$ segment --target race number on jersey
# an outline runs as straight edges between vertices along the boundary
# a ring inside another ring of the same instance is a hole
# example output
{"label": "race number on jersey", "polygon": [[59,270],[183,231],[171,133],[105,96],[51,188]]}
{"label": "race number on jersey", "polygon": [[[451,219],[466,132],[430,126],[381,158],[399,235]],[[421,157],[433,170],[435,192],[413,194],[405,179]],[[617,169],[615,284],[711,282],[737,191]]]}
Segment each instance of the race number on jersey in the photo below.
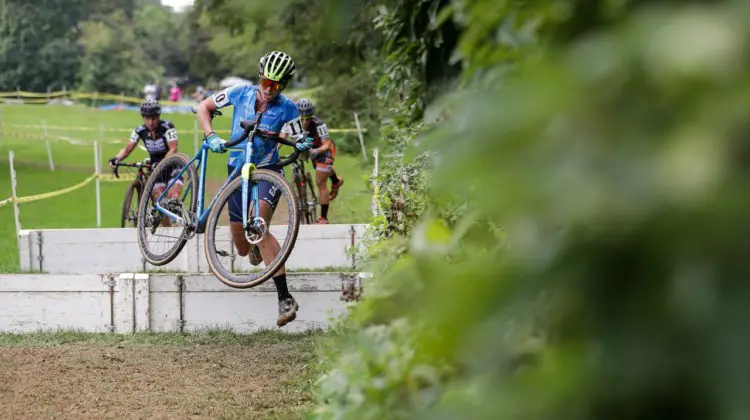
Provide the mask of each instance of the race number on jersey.
{"label": "race number on jersey", "polygon": [[229,90],[233,88],[231,87],[223,90],[213,95],[213,98],[217,108],[221,108],[226,106],[230,104],[229,95]]}
{"label": "race number on jersey", "polygon": [[325,123],[317,126],[317,132],[318,136],[322,139],[328,138],[329,136],[329,132]]}
{"label": "race number on jersey", "polygon": [[294,119],[287,122],[282,128],[282,132],[286,133],[294,137],[299,136],[303,131],[301,120],[299,117]]}
{"label": "race number on jersey", "polygon": [[177,140],[177,133],[176,128],[171,128],[165,132],[165,137],[168,142],[172,142]]}

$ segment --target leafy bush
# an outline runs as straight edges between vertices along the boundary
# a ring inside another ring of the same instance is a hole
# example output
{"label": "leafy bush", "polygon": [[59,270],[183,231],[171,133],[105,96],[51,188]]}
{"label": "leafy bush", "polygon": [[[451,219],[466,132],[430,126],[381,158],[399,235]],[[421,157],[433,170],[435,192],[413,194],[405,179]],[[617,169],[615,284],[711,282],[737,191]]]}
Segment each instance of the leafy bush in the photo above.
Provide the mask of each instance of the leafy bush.
{"label": "leafy bush", "polygon": [[[393,138],[404,139],[403,155],[435,154],[422,178],[428,186],[408,224],[392,226],[393,215],[380,219],[381,230],[396,233],[372,247],[378,257],[369,264],[374,278],[342,328],[336,351],[325,360],[328,371],[320,380],[316,418],[740,418],[748,417],[744,320],[750,313],[745,261],[750,250],[745,232],[750,205],[747,165],[750,129],[750,30],[744,21],[746,2],[732,1],[702,5],[635,3],[620,7],[591,9],[591,2],[552,2],[570,12],[558,26],[538,32],[556,34],[554,42],[540,42],[533,53],[516,55],[512,79],[503,60],[488,60],[470,86],[481,86],[481,91],[459,91],[442,101],[446,119],[429,130],[399,127]],[[438,205],[470,203],[445,221]],[[399,193],[398,181],[383,180],[388,200]],[[490,2],[464,2],[467,14]],[[405,171],[405,165],[396,164],[392,172]]]}

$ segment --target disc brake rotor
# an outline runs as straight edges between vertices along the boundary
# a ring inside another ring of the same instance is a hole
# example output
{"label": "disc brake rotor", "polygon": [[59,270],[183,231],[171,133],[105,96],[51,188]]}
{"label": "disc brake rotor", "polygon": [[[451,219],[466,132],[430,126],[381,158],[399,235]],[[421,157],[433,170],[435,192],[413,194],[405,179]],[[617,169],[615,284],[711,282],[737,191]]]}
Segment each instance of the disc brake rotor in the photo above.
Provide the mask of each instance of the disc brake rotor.
{"label": "disc brake rotor", "polygon": [[267,226],[265,220],[261,217],[255,217],[251,223],[246,226],[245,231],[246,238],[250,244],[256,244],[262,241],[267,231]]}

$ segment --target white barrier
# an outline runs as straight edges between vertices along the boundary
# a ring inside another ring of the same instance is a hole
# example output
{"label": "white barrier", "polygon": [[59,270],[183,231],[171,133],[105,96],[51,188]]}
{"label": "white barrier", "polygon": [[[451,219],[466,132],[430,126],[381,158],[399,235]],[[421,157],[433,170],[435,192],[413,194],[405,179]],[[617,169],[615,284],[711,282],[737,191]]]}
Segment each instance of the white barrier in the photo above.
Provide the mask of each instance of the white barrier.
{"label": "white barrier", "polygon": [[[118,333],[153,332],[193,332],[215,328],[229,329],[241,334],[276,327],[277,307],[276,289],[271,281],[252,289],[244,290],[228,288],[211,275],[195,274],[164,274],[126,273],[118,275],[35,275],[21,274],[0,276],[0,331],[18,333],[52,329],[76,330],[87,332],[114,332]],[[340,298],[343,287],[354,285],[361,291],[361,276],[355,273],[288,273],[289,288],[300,306],[297,319],[283,328],[286,332],[328,327],[330,319],[344,312],[347,306]]]}
{"label": "white barrier", "polygon": [[[159,267],[152,266],[143,259],[138,246],[136,228],[112,228],[108,229],[63,229],[21,230],[18,237],[20,264],[21,271],[37,271],[52,274],[88,274],[159,271],[208,273],[208,269],[205,257],[203,234],[199,235],[188,241],[181,253],[169,264]],[[359,245],[368,225],[301,225],[295,247],[285,266],[291,270],[312,270],[332,267],[353,269],[357,266],[351,248]],[[237,257],[234,267],[251,268],[247,258]],[[279,239],[284,237],[286,227],[272,226],[271,230]],[[221,232],[227,239],[229,232]]]}

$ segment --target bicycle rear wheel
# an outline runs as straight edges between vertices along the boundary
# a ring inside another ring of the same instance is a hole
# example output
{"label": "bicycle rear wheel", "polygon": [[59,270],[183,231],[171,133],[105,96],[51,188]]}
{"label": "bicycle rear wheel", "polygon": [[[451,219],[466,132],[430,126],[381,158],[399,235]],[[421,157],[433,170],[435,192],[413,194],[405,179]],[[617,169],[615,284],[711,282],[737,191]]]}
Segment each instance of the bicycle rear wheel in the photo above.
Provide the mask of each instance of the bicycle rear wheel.
{"label": "bicycle rear wheel", "polygon": [[[197,176],[194,166],[189,166],[181,176],[182,181],[174,184],[167,195],[161,200],[160,205],[184,219],[181,223],[157,209],[155,200],[162,194],[157,189],[164,189],[191,160],[184,154],[178,153],[170,156],[159,163],[150,176],[142,193],[142,197],[138,211],[138,241],[142,256],[149,263],[156,266],[161,266],[169,263],[180,253],[188,239],[194,235],[195,231],[194,226],[197,201]],[[169,198],[170,193],[175,197]]]}
{"label": "bicycle rear wheel", "polygon": [[[257,267],[252,266],[247,257],[239,255],[234,244],[229,224],[230,216],[237,220],[242,220],[242,215],[234,213],[243,206],[234,193],[243,189],[240,176],[230,182],[217,198],[208,218],[204,238],[206,256],[210,269],[222,283],[234,288],[252,288],[270,279],[287,260],[295,244],[299,228],[300,214],[297,194],[287,180],[280,174],[271,170],[260,169],[252,172],[249,186],[263,182],[269,183],[279,193],[279,200],[271,220],[265,221],[267,229],[265,236],[270,234],[279,241],[280,249],[274,259],[268,258]],[[248,190],[248,206],[252,203],[250,192]],[[248,219],[252,219],[253,212],[248,209]]]}
{"label": "bicycle rear wheel", "polygon": [[121,219],[121,228],[130,227],[137,227],[138,211],[139,205],[141,198],[143,187],[140,182],[137,181],[130,184],[126,193],[123,205]]}

